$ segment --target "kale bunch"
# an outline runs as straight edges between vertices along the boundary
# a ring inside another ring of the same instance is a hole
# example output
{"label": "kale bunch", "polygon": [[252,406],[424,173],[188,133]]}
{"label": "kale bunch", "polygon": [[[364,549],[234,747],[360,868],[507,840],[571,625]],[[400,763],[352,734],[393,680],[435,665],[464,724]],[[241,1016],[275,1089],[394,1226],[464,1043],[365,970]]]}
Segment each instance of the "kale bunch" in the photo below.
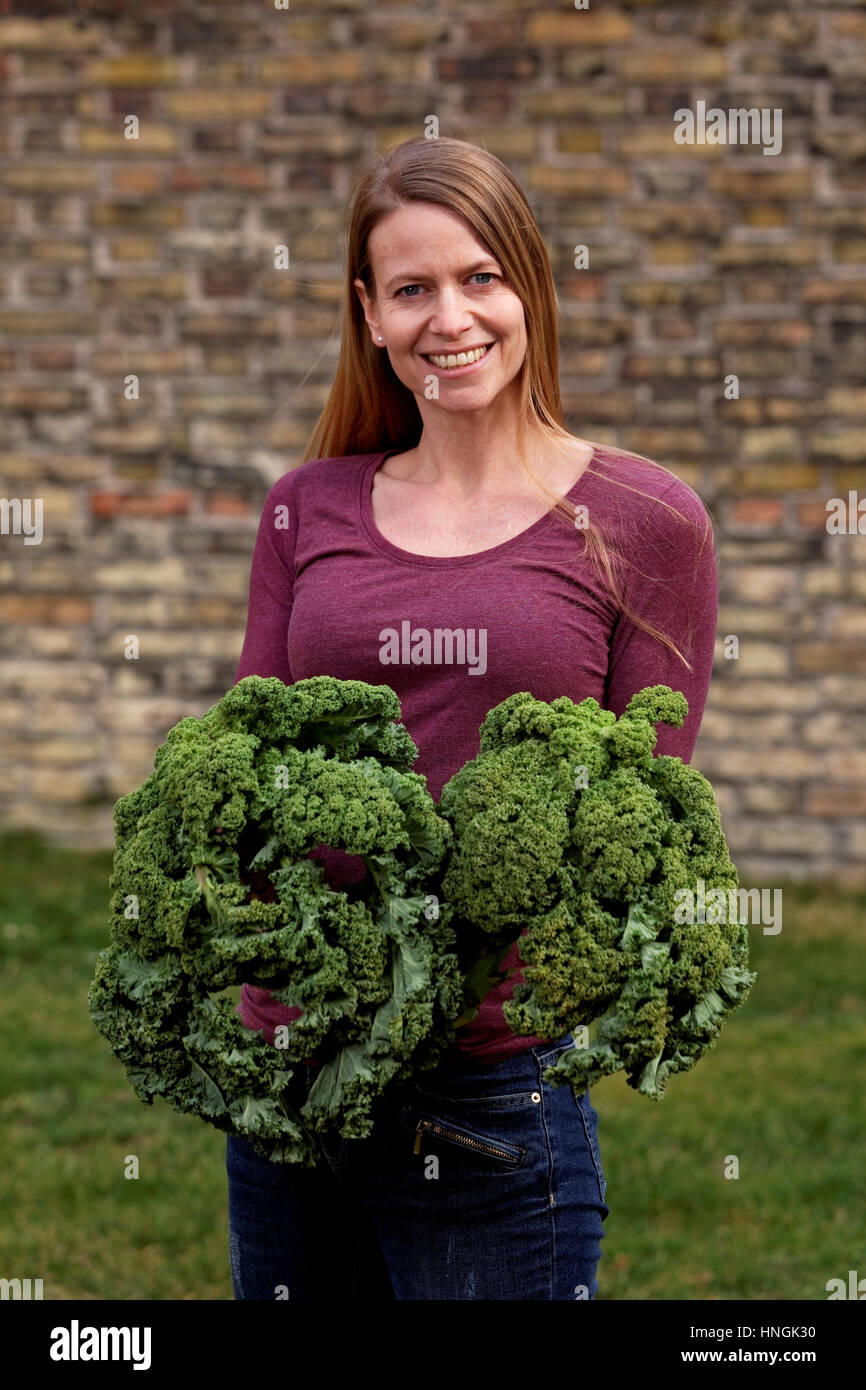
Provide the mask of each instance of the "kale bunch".
{"label": "kale bunch", "polygon": [[[125,1067],[136,1094],[148,1104],[159,1094],[178,1111],[196,1113],[221,1129],[245,1136],[265,1158],[315,1166],[315,1131],[364,1138],[372,1129],[371,1106],[387,1085],[435,1064],[454,1036],[453,1025],[467,1000],[448,917],[429,890],[451,841],[450,826],[437,814],[424,777],[410,770],[418,751],[401,722],[399,700],[391,688],[319,676],[287,686],[280,679],[248,676],[200,718],[185,717],[170,730],[143,785],[116,803],[110,944],[99,956],[88,998],[92,1019]],[[276,1047],[243,1026],[227,991],[244,981],[271,989],[278,1000],[303,1011]],[[329,886],[313,852],[325,846],[361,858],[367,872],[342,891]],[[322,1065],[300,1113],[289,1102],[287,1088],[297,1064],[314,1053]]]}
{"label": "kale bunch", "polygon": [[577,704],[563,696],[546,704],[521,691],[490,710],[481,728],[480,752],[444,786],[437,808],[454,829],[453,844],[442,875],[442,893],[452,910],[452,925],[493,951],[518,937],[525,978],[503,1010],[515,1033],[553,1039],[573,1031],[579,1044],[544,1073],[547,1081],[586,1088],[604,1075],[624,1068],[630,1086],[657,1100],[671,1074],[689,1069],[715,1042],[725,1019],[748,995],[756,976],[748,971],[748,932],[739,914],[738,877],[728,851],[712,786],[703,775],[677,757],[653,756],[658,721],[680,727],[689,711],[684,695],[660,684],[635,693],[619,720],[590,697]]}

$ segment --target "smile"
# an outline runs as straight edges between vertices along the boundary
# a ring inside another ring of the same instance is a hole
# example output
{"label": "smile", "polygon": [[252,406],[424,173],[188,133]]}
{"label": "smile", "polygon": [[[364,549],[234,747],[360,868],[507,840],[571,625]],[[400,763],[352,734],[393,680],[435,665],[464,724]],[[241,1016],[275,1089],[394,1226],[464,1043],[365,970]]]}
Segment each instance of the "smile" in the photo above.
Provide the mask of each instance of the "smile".
{"label": "smile", "polygon": [[457,353],[437,354],[420,354],[440,371],[450,375],[473,369],[488,355],[489,350],[495,345],[491,343]]}

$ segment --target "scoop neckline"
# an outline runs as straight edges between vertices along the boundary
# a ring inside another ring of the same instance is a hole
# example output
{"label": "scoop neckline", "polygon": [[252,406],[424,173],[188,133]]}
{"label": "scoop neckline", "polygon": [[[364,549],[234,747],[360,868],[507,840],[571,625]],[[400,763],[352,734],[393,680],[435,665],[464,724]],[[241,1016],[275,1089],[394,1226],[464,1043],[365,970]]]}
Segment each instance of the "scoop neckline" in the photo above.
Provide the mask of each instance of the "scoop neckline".
{"label": "scoop neckline", "polygon": [[[426,556],[407,551],[389,541],[378,529],[373,515],[372,502],[373,477],[387,457],[404,451],[394,448],[371,455],[359,478],[359,494],[360,514],[365,529],[372,543],[389,556],[407,563],[430,567],[453,567],[477,564],[515,548],[552,523],[555,507],[550,508],[532,524],[517,535],[484,550],[456,556]],[[584,470],[574,485],[564,496],[572,502],[585,485],[584,481],[593,465],[599,460],[599,450],[592,445],[592,454]]]}

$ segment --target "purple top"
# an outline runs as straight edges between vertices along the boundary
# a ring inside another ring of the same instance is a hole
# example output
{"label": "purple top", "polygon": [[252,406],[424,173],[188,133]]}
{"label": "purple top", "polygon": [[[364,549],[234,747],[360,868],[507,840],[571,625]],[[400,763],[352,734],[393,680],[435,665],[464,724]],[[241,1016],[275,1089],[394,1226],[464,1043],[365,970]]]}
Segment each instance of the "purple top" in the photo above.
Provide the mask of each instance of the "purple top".
{"label": "purple top", "polygon": [[[712,667],[717,616],[718,586],[711,522],[697,495],[675,476],[612,449],[596,448],[590,466],[567,495],[629,561],[623,583],[627,602],[641,617],[671,638],[693,664],[690,672],[668,647],[621,615],[585,551],[581,531],[551,510],[520,534],[479,553],[438,558],[405,552],[378,533],[371,504],[372,478],[390,452],[312,460],[280,477],[265,499],[252,561],[246,634],[235,680],[254,674],[292,682],[321,674],[392,686],[400,700],[403,722],[420,752],[412,770],[423,774],[434,801],[452,775],[479,752],[479,729],[488,711],[514,692],[527,691],[544,702],[565,694],[577,703],[589,695],[619,716],[634,691],[659,683],[684,692],[690,712],[681,730],[660,724],[655,752],[690,760],[700,727]],[[514,1035],[503,1018],[502,1005],[523,977],[520,973],[490,992],[472,1023],[457,1031],[456,1050],[490,1064],[548,1039]],[[275,1027],[298,1017],[300,1010],[280,1005],[266,989],[243,985],[239,1010],[243,1023],[273,1041]],[[333,886],[363,878],[364,861],[336,850],[317,853]],[[609,476],[661,499],[699,525],[687,525],[666,507],[608,481]],[[504,962],[508,968],[520,964],[517,941]]]}

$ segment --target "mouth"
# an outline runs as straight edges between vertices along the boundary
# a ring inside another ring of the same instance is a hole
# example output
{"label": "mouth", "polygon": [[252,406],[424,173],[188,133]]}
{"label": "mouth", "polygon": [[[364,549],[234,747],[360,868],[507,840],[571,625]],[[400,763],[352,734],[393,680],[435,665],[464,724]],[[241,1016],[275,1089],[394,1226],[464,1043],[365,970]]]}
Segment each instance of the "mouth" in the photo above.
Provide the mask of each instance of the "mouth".
{"label": "mouth", "polygon": [[445,376],[450,376],[468,372],[477,368],[488,356],[495,343],[480,344],[470,349],[464,349],[459,352],[420,354],[438,372]]}

